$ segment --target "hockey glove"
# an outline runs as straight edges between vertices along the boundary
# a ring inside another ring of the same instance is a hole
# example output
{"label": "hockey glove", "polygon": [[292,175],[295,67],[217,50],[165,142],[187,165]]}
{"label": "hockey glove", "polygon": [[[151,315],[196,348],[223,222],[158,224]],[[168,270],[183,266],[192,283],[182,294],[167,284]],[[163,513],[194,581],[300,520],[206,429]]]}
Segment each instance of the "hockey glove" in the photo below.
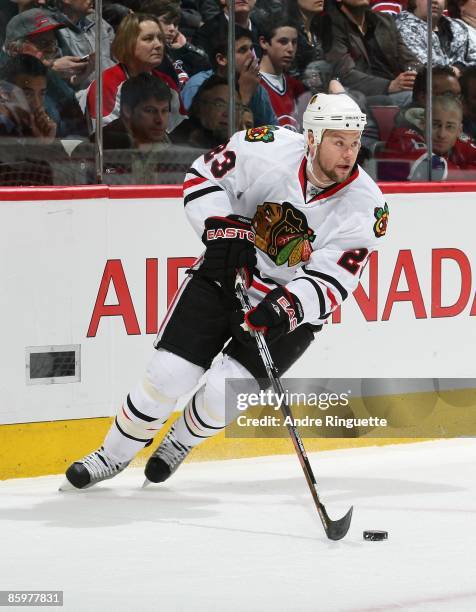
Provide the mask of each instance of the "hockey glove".
{"label": "hockey glove", "polygon": [[272,343],[284,335],[294,330],[303,321],[303,311],[302,306],[298,298],[284,287],[279,287],[270,292],[257,306],[245,314],[241,311],[235,312],[232,316],[232,332],[235,338],[244,344],[249,345],[256,343],[250,332],[257,331],[263,332],[268,343]]}
{"label": "hockey glove", "polygon": [[205,222],[205,229],[201,240],[206,246],[204,260],[196,273],[201,276],[214,281],[218,281],[224,290],[234,294],[234,288],[237,271],[241,269],[245,272],[247,287],[251,284],[254,269],[257,263],[254,243],[255,235],[251,225],[251,219],[237,215],[230,215],[226,217],[209,217]]}

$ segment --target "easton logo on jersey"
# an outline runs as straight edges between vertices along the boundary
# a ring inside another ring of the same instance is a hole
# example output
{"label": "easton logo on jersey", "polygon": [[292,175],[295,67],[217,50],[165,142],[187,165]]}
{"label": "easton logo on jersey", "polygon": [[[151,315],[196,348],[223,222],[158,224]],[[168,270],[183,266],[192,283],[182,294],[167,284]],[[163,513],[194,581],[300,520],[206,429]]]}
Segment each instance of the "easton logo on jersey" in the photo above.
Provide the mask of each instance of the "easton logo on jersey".
{"label": "easton logo on jersey", "polygon": [[267,202],[258,206],[252,222],[255,233],[255,246],[265,253],[279,266],[287,263],[289,267],[304,263],[310,259],[312,252],[311,244],[316,238],[315,232],[308,226],[306,217],[287,202],[280,204]]}
{"label": "easton logo on jersey", "polygon": [[274,141],[274,131],[278,129],[276,126],[268,125],[266,126],[257,127],[246,130],[245,140],[249,142],[261,142],[268,143]]}
{"label": "easton logo on jersey", "polygon": [[386,202],[384,207],[376,207],[374,210],[374,216],[376,219],[373,229],[374,233],[377,238],[383,237],[386,233],[387,225],[388,225],[389,211],[388,205]]}

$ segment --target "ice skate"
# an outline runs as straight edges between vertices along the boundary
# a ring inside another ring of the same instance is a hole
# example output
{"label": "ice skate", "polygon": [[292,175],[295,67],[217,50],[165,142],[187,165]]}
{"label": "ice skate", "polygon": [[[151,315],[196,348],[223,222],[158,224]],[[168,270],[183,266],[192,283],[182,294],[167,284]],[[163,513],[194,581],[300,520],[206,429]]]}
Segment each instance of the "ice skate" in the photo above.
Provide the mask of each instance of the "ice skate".
{"label": "ice skate", "polygon": [[175,437],[175,426],[173,426],[162,441],[160,445],[150,457],[145,468],[145,473],[146,479],[144,482],[143,487],[147,486],[150,482],[157,483],[162,482],[168,479],[177,469],[192,449],[193,447],[181,444]]}
{"label": "ice skate", "polygon": [[107,454],[102,446],[100,448],[81,459],[73,463],[67,470],[65,475],[67,479],[61,486],[59,490],[63,491],[75,489],[83,489],[88,488],[99,482],[112,478],[122,471],[129,465],[130,461],[124,462],[118,461]]}

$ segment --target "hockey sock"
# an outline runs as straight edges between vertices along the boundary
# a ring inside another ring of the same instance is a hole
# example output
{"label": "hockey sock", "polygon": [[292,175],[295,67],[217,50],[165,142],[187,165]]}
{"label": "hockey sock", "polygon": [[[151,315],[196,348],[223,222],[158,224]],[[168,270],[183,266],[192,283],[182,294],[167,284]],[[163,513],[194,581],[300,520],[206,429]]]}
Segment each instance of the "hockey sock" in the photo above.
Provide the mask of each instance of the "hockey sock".
{"label": "hockey sock", "polygon": [[151,441],[167,420],[176,403],[176,399],[167,397],[161,394],[154,388],[146,377],[133,389],[120,409],[113,424],[104,441],[104,448],[107,453],[122,461],[129,461],[146,445]]}
{"label": "hockey sock", "polygon": [[177,441],[186,446],[195,446],[220,432],[225,427],[224,418],[213,418],[210,413],[205,404],[205,389],[203,386],[192,398],[186,406],[183,413],[176,421],[174,434]]}
{"label": "hockey sock", "polygon": [[188,404],[180,418],[176,421],[175,436],[179,442],[187,446],[195,446],[223,430],[226,425],[237,417],[239,413],[239,409],[225,411],[225,388],[227,379],[249,379],[249,388],[259,388],[252,376],[242,365],[228,355],[224,355],[213,363],[207,375],[206,385],[199,390]]}

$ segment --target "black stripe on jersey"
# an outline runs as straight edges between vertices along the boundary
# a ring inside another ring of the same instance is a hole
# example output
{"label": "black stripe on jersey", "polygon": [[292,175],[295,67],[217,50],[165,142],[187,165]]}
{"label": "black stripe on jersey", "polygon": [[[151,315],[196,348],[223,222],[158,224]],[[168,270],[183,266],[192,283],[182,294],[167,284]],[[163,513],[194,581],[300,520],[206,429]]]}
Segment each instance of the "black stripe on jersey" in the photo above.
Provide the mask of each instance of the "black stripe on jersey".
{"label": "black stripe on jersey", "polygon": [[295,280],[306,280],[312,284],[318,296],[320,313],[319,318],[323,318],[326,313],[325,300],[324,295],[322,289],[318,283],[311,278],[303,277],[298,277],[300,278]]}
{"label": "black stripe on jersey", "polygon": [[183,414],[184,420],[184,422],[190,434],[195,437],[203,439],[205,439],[209,436],[202,436],[198,434],[193,431],[192,430],[187,421],[187,410],[185,410]]}
{"label": "black stripe on jersey", "polygon": [[333,277],[324,273],[314,271],[307,268],[303,265],[303,269],[308,275],[313,276],[327,282],[336,288],[339,292],[343,300],[347,299],[348,293],[344,287]]}
{"label": "black stripe on jersey", "polygon": [[200,174],[197,170],[192,167],[191,167],[187,170],[186,174],[192,174],[200,178],[205,178],[204,176]]}
{"label": "black stripe on jersey", "polygon": [[142,413],[136,409],[132,402],[130,398],[130,394],[127,397],[127,405],[131,413],[136,417],[147,422],[151,422],[157,419],[153,418],[155,417],[151,417]]}
{"label": "black stripe on jersey", "polygon": [[277,282],[267,277],[263,276],[259,270],[255,268],[253,271],[253,276],[259,278],[262,282],[273,285],[276,287],[280,286]]}
{"label": "black stripe on jersey", "polygon": [[140,439],[132,436],[123,431],[118,422],[116,416],[115,423],[115,424],[121,434],[125,437],[132,440],[144,443],[149,443],[152,438],[153,440],[153,435],[151,439]]}
{"label": "black stripe on jersey", "polygon": [[186,206],[189,202],[213,192],[219,191],[223,191],[224,190],[220,187],[216,186],[211,186],[196,191],[184,197],[184,206]]}
{"label": "black stripe on jersey", "polygon": [[195,394],[192,399],[192,404],[191,408],[197,420],[200,424],[202,427],[210,429],[219,430],[223,429],[223,427],[215,427],[207,424],[202,420],[198,414],[196,407],[195,400]]}

